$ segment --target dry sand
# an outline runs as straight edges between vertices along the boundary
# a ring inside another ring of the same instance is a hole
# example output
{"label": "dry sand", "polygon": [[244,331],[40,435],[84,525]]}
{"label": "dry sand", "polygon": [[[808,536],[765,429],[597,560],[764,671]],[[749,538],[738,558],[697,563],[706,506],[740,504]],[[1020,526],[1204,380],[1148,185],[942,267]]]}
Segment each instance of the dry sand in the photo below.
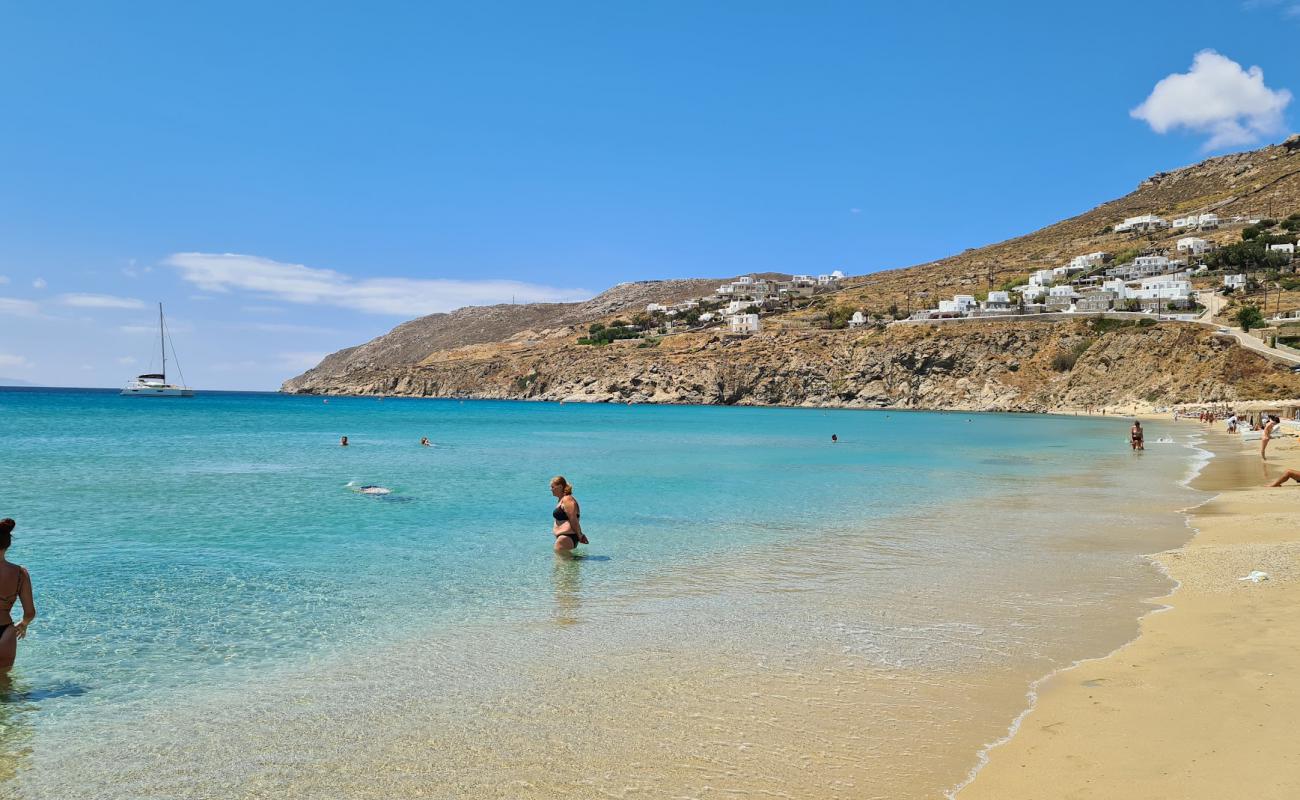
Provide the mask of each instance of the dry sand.
{"label": "dry sand", "polygon": [[[1300,445],[1293,439],[1272,442],[1267,463],[1259,461],[1258,444],[1215,433],[1208,445],[1217,455],[1194,486],[1221,493],[1193,513],[1190,524],[1199,531],[1186,546],[1155,557],[1181,585],[1158,604],[1169,608],[1144,618],[1138,639],[1105,658],[1085,662],[1050,678],[1039,687],[1037,701],[1009,741],[990,750],[986,767],[957,796],[958,800],[1113,798],[1300,799],[1300,560],[1300,484],[1265,488],[1285,467],[1300,468]],[[1268,579],[1259,583],[1237,580],[1256,569],[1268,573]]]}

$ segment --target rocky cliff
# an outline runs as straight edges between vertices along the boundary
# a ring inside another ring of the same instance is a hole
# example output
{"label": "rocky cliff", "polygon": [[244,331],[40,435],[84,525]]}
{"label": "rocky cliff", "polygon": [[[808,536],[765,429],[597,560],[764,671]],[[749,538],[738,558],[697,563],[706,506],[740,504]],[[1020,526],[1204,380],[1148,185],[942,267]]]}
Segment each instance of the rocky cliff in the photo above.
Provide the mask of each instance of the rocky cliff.
{"label": "rocky cliff", "polygon": [[1200,327],[1175,324],[1143,325],[1099,320],[1066,322],[993,322],[939,326],[896,326],[867,334],[856,331],[784,330],[742,338],[704,332],[670,337],[655,347],[624,341],[603,347],[579,347],[560,340],[501,347],[467,347],[407,368],[360,370],[337,382],[298,379],[292,389],[302,392],[613,402],[689,403],[1046,411],[1088,407],[1150,406],[1181,402],[1300,396],[1300,377]]}

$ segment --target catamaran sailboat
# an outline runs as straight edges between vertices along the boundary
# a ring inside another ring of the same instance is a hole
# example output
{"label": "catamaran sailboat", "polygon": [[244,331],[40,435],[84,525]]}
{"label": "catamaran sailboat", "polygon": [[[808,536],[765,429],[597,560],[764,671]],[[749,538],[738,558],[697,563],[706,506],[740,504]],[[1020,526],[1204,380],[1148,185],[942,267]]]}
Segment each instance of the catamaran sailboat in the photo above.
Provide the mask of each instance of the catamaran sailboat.
{"label": "catamaran sailboat", "polygon": [[168,384],[166,379],[167,349],[167,339],[162,307],[160,302],[159,309],[160,343],[161,344],[162,368],[160,373],[141,374],[127,384],[120,394],[124,396],[161,397],[194,397],[194,391],[186,386]]}

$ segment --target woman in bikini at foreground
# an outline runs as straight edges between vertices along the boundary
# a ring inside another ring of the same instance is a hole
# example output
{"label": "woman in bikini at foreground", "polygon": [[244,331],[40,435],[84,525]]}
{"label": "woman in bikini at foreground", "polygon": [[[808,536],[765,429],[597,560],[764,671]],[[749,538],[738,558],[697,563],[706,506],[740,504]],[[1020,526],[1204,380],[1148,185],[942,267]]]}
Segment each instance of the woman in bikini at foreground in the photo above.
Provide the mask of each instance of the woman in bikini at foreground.
{"label": "woman in bikini at foreground", "polygon": [[[6,556],[12,540],[12,532],[16,524],[12,518],[0,519],[0,616],[4,617],[0,623],[0,672],[7,672],[16,660],[17,642],[25,636],[29,624],[37,615],[33,599],[30,576],[25,568],[7,561]],[[16,601],[21,602],[24,617],[20,623],[12,624],[11,611]]]}
{"label": "woman in bikini at foreground", "polygon": [[551,493],[558,501],[553,513],[553,534],[555,538],[554,549],[556,553],[567,554],[579,545],[589,542],[581,530],[580,519],[580,508],[573,494],[573,488],[563,476],[556,476],[550,483]]}

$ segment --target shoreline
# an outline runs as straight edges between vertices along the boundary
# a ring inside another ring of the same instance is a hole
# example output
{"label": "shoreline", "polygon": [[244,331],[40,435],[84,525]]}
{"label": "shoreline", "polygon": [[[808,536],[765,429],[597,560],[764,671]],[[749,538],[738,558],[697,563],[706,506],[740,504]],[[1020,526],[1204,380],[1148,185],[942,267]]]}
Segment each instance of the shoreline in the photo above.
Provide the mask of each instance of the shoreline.
{"label": "shoreline", "polygon": [[[1267,488],[1266,482],[1300,457],[1300,443],[1293,439],[1274,440],[1271,461],[1261,462],[1255,448],[1212,430],[1198,446],[1214,455],[1183,483],[1213,496],[1182,511],[1192,536],[1179,547],[1149,555],[1148,559],[1175,583],[1169,593],[1149,600],[1155,607],[1138,619],[1139,634],[1107,655],[1079,661],[1033,682],[1027,695],[1031,703],[1001,738],[985,747],[967,778],[945,794],[951,800],[1069,797],[1148,798],[1295,797],[1300,791],[1300,762],[1286,746],[1300,730],[1300,702],[1285,696],[1286,685],[1276,677],[1293,672],[1300,659],[1291,646],[1300,630],[1293,612],[1300,609],[1293,564],[1300,551],[1300,495],[1286,488]],[[1257,563],[1270,577],[1259,583],[1239,580],[1254,569]],[[1281,639],[1286,645],[1258,649],[1271,638]],[[1268,683],[1283,691],[1280,697],[1264,691]]]}

